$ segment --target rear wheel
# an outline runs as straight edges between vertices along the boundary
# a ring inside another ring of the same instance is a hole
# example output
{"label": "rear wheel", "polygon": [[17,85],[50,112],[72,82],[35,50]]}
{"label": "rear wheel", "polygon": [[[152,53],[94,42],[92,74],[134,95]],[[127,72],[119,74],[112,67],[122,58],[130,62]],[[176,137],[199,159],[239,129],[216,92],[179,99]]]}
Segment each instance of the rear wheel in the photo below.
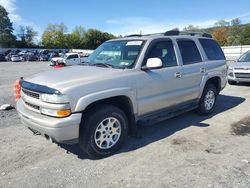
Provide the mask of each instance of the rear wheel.
{"label": "rear wheel", "polygon": [[217,93],[218,93],[216,88],[213,84],[209,84],[209,82],[205,87],[201,98],[199,102],[199,105],[197,109],[198,113],[202,114],[203,115],[207,115],[213,112],[214,111],[215,103],[216,105]]}
{"label": "rear wheel", "polygon": [[101,105],[103,106],[96,107],[89,111],[86,118],[85,122],[82,122],[80,130],[80,146],[90,157],[97,158],[101,158],[109,156],[115,153],[119,149],[120,149],[123,143],[126,139],[128,131],[128,121],[126,116],[124,112],[120,109],[112,105]]}

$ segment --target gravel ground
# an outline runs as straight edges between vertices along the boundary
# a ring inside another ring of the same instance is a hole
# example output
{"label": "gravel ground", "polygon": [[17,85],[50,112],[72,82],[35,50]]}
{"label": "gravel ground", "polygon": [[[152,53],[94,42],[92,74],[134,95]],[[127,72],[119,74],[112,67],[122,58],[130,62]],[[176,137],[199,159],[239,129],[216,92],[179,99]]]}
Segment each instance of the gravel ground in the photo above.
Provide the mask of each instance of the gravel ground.
{"label": "gravel ground", "polygon": [[[116,154],[108,158],[99,160],[91,160],[81,151],[77,145],[59,145],[50,143],[42,137],[33,135],[30,131],[21,124],[15,109],[8,111],[0,112],[0,187],[125,187],[223,187],[240,187],[245,188],[250,187],[250,118],[249,114],[250,98],[250,85],[239,85],[237,86],[227,86],[219,97],[215,112],[209,117],[200,116],[193,112],[189,112],[177,117],[153,126],[139,128],[139,138],[129,138],[124,147]],[[27,76],[45,70],[51,69],[46,62],[12,63],[0,63],[0,105],[6,103],[14,104],[12,88],[14,80],[22,76]]]}

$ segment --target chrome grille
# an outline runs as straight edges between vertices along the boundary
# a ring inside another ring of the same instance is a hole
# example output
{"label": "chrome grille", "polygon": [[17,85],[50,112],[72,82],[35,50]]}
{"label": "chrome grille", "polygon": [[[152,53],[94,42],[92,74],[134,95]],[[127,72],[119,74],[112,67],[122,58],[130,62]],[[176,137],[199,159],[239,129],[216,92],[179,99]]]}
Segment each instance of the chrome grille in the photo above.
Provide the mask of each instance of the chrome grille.
{"label": "chrome grille", "polygon": [[249,68],[247,67],[236,67],[233,69],[238,70],[250,70],[250,66]]}
{"label": "chrome grille", "polygon": [[25,103],[26,105],[36,110],[40,110],[40,107],[36,105],[26,102]]}
{"label": "chrome grille", "polygon": [[250,78],[250,73],[235,73],[235,77],[238,78]]}
{"label": "chrome grille", "polygon": [[22,88],[23,93],[28,96],[34,98],[39,99],[40,95],[40,94],[29,90],[23,89]]}

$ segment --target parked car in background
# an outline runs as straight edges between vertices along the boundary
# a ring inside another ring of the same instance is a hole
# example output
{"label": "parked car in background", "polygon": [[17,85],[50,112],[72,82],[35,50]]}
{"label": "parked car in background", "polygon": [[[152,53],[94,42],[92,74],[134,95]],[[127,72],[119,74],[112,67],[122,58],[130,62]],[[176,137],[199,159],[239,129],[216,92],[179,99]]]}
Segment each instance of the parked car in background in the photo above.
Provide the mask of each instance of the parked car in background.
{"label": "parked car in background", "polygon": [[232,85],[235,84],[242,82],[250,82],[250,51],[247,51],[247,52],[240,56],[240,57],[236,62],[229,65],[228,74],[228,83]]}
{"label": "parked car in background", "polygon": [[53,61],[52,58],[55,58],[60,57],[59,53],[57,52],[53,52],[53,51],[49,53],[49,61]]}
{"label": "parked car in background", "polygon": [[23,61],[37,61],[38,59],[38,55],[34,54],[36,53],[30,52],[28,52],[24,54],[23,57]]}
{"label": "parked car in background", "polygon": [[39,57],[39,61],[48,61],[49,59],[49,54],[40,54]]}
{"label": "parked car in background", "polygon": [[50,66],[54,66],[59,64],[63,64],[65,66],[76,65],[86,60],[86,57],[82,57],[77,53],[66,53],[65,55],[61,57],[53,58],[51,60]]}
{"label": "parked car in background", "polygon": [[5,57],[6,61],[11,61],[11,57],[14,55],[18,55],[19,54],[15,53],[15,51],[11,51],[8,53],[7,54]]}
{"label": "parked car in background", "polygon": [[0,53],[0,61],[5,61],[5,57],[4,53]]}
{"label": "parked car in background", "polygon": [[21,57],[18,55],[12,55],[11,57],[11,61],[14,62],[18,62],[22,61]]}
{"label": "parked car in background", "polygon": [[48,61],[49,59],[50,53],[49,55],[49,50],[45,50],[47,49],[43,50],[40,50],[39,55],[38,53],[39,59],[39,61]]}

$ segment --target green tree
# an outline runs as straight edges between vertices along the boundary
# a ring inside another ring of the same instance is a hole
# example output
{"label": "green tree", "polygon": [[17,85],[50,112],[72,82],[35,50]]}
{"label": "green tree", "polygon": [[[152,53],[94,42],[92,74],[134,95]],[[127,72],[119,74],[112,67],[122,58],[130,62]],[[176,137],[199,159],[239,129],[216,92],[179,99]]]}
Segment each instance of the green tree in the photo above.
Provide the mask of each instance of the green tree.
{"label": "green tree", "polygon": [[242,45],[250,45],[250,25],[247,25],[247,27],[246,25],[240,35],[240,41]]}
{"label": "green tree", "polygon": [[94,29],[90,29],[86,32],[84,42],[84,47],[87,49],[94,49],[98,47],[99,45],[108,40],[115,38],[115,36],[106,32],[102,32],[98,30]]}
{"label": "green tree", "polygon": [[232,44],[232,46],[235,45],[239,45],[241,44],[240,40],[240,36],[242,31],[241,27],[238,25],[233,25],[235,26],[231,26],[229,29],[229,31],[227,41],[227,45],[231,46]]}
{"label": "green tree", "polygon": [[14,35],[13,36],[13,31],[12,22],[11,24],[10,20],[8,16],[8,13],[3,6],[0,5],[0,47],[13,47],[15,45],[15,41],[16,39]]}
{"label": "green tree", "polygon": [[37,36],[37,32],[30,26],[26,26],[26,33],[25,40],[29,47],[31,44],[31,47],[34,43],[35,37]]}
{"label": "green tree", "polygon": [[20,26],[17,35],[19,37],[20,41],[18,41],[18,47],[31,47],[35,46],[34,42],[36,35],[37,37],[37,32],[35,31],[34,30],[31,26]]}
{"label": "green tree", "polygon": [[84,48],[84,44],[85,36],[86,32],[84,28],[80,26],[76,26],[73,30],[69,37],[70,48],[72,48],[79,49]]}
{"label": "green tree", "polygon": [[49,24],[44,32],[42,36],[42,43],[44,47],[49,48],[68,48],[69,46],[67,38],[68,38],[66,34],[65,33],[67,30],[66,26],[62,23],[60,24]]}

